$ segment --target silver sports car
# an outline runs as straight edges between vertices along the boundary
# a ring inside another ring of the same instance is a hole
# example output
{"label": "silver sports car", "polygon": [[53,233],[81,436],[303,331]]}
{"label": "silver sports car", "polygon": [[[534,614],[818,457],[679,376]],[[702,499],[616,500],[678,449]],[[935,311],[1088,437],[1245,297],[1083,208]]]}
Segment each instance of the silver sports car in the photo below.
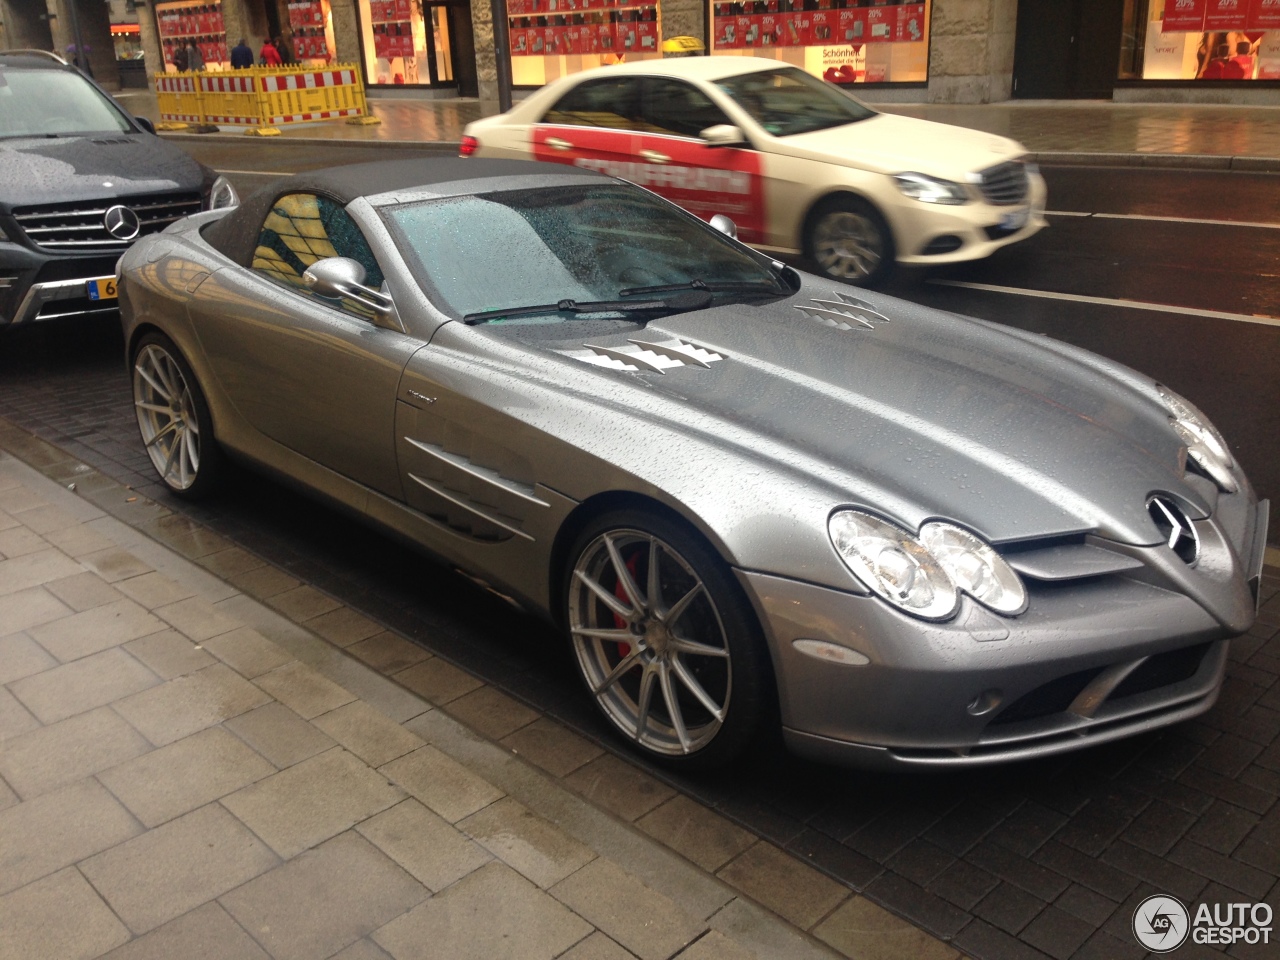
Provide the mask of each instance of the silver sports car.
{"label": "silver sports car", "polygon": [[622,736],[653,758],[707,766],[745,751],[765,725],[780,724],[793,751],[835,762],[929,766],[978,764],[1057,753],[1168,725],[1208,710],[1222,682],[1228,639],[1253,624],[1268,516],[1219,433],[1191,403],[1143,375],[1056,341],[847,287],[784,267],[643,189],[600,175],[525,161],[390,161],[283,178],[236,209],[195,215],[137,243],[121,260],[121,307],[142,442],[172,492],[193,498],[214,489],[227,456],[280,474],[402,536],[564,630],[590,695]]}

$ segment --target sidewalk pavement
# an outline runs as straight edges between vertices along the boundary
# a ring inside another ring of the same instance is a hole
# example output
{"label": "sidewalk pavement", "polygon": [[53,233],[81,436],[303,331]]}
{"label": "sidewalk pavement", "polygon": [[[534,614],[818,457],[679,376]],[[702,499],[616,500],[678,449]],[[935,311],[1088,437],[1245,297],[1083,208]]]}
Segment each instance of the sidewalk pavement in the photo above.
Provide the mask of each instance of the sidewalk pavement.
{"label": "sidewalk pavement", "polygon": [[8,426],[0,431],[0,456],[0,956],[8,960],[282,959],[487,960],[560,957],[566,960],[818,960],[835,958],[953,960],[957,951],[569,731],[203,528],[137,495],[30,435]]}
{"label": "sidewalk pavement", "polygon": [[[1017,139],[1040,162],[1280,171],[1280,106],[1115,103],[1107,101],[1011,101],[982,105],[875,103],[876,109],[985,131]],[[497,102],[472,100],[371,99],[371,110],[383,123],[373,126],[358,126],[337,122],[307,123],[282,126],[282,138],[287,141],[364,142],[387,144],[417,144],[425,141],[457,143],[467,122],[499,112]],[[118,95],[127,110],[157,120],[154,94],[143,90]],[[165,134],[176,140],[244,136],[240,129],[227,127],[219,134]]]}

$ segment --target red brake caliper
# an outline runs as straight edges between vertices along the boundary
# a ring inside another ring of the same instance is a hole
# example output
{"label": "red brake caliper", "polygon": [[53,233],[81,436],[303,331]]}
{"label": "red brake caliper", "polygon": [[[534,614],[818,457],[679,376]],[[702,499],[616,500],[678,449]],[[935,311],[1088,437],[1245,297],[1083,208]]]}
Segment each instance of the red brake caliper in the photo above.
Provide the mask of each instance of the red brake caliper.
{"label": "red brake caliper", "polygon": [[[639,554],[637,552],[625,564],[634,581],[636,574]],[[629,604],[629,600],[620,578],[615,586],[615,596]],[[629,644],[621,643],[618,646],[620,660],[629,655],[631,648]],[[616,629],[625,629],[627,624],[617,613],[613,614]]]}

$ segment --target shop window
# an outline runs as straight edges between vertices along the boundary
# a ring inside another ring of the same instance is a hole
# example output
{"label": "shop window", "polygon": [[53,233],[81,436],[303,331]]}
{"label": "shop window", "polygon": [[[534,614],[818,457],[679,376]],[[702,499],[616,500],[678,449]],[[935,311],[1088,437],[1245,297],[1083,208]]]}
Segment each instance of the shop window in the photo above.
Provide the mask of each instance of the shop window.
{"label": "shop window", "polygon": [[1126,0],[1119,79],[1132,80],[1246,81],[1255,80],[1280,80],[1280,3],[1275,0]]}
{"label": "shop window", "polygon": [[508,24],[513,83],[518,86],[540,86],[562,76],[625,59],[631,61],[661,58],[661,4],[655,0],[507,0]]}

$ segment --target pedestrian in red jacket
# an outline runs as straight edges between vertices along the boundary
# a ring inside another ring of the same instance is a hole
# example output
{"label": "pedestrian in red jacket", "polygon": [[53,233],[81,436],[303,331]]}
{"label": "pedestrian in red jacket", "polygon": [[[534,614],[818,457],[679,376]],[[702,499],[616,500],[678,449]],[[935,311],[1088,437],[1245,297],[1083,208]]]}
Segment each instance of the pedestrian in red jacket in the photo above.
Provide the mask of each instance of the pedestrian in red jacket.
{"label": "pedestrian in red jacket", "polygon": [[260,52],[260,64],[267,66],[282,66],[282,60],[278,51],[270,39],[264,42]]}

